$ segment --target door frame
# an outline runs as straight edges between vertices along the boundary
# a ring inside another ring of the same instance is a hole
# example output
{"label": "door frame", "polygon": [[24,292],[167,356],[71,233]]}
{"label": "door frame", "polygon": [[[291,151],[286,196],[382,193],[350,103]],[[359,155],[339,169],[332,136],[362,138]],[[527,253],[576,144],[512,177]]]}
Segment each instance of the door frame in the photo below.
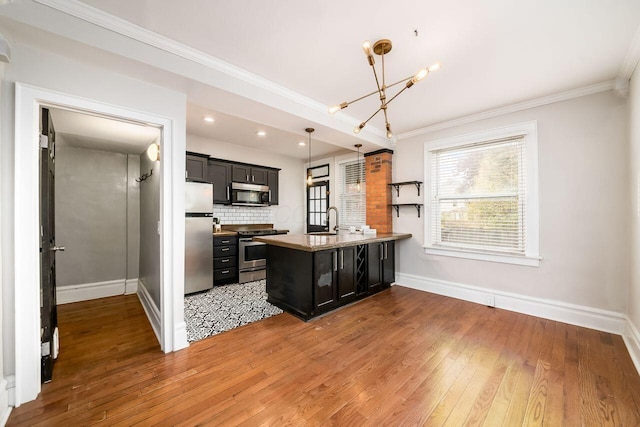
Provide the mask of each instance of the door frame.
{"label": "door frame", "polygon": [[[184,135],[179,134],[181,127],[174,118],[138,111],[124,106],[105,103],[30,85],[15,82],[15,121],[13,189],[14,193],[14,224],[13,228],[14,254],[15,386],[14,395],[16,406],[36,398],[41,389],[40,378],[40,305],[39,288],[40,284],[39,235],[39,156],[39,108],[45,106],[72,109],[161,127],[162,143],[160,190],[160,277],[161,285],[159,314],[160,331],[155,331],[165,354],[188,346],[183,304],[184,270],[184,173],[185,154]],[[147,312],[151,325],[153,313]]]}

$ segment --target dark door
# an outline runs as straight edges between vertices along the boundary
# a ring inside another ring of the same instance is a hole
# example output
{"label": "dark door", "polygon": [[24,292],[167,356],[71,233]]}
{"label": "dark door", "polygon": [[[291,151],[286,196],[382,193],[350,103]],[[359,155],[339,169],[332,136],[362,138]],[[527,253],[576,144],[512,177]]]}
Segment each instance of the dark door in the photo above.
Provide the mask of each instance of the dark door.
{"label": "dark door", "polygon": [[382,280],[381,263],[383,259],[384,252],[382,243],[372,243],[367,245],[367,269],[368,287],[370,291],[376,291],[382,288]]}
{"label": "dark door", "polygon": [[249,166],[241,165],[234,164],[232,168],[232,182],[251,183],[251,171]]}
{"label": "dark door", "polygon": [[65,249],[56,246],[55,231],[54,191],[55,187],[55,133],[48,108],[41,108],[40,171],[40,230],[41,284],[41,356],[41,382],[50,382],[52,378],[52,371],[57,349],[57,318],[56,295],[56,278],[55,259],[56,251]]}
{"label": "dark door", "polygon": [[338,301],[344,301],[355,298],[356,294],[356,255],[357,245],[338,249]]}
{"label": "dark door", "polygon": [[329,206],[329,181],[323,181],[319,182],[315,182],[311,185],[307,187],[307,233],[316,232],[328,231],[328,220],[326,212]]}
{"label": "dark door", "polygon": [[261,185],[267,185],[268,183],[268,171],[267,169],[252,167],[250,171],[251,175],[250,178],[250,182],[254,184]]}
{"label": "dark door", "polygon": [[230,204],[230,193],[231,173],[232,165],[229,163],[212,160],[208,160],[208,181],[213,184],[213,203]]}
{"label": "dark door", "polygon": [[395,281],[395,245],[393,241],[389,241],[384,243],[384,249],[382,265],[382,274],[383,284],[386,288]]}
{"label": "dark door", "polygon": [[278,205],[279,201],[279,170],[269,170],[267,178],[270,194],[270,205]]}
{"label": "dark door", "polygon": [[325,251],[319,251],[314,253],[314,297],[315,301],[314,305],[317,311],[321,311],[332,306],[335,301],[335,287],[337,267],[337,250],[327,250]]}
{"label": "dark door", "polygon": [[191,154],[186,154],[186,173],[185,178],[189,179],[202,180],[204,181],[207,180],[207,157],[200,156]]}

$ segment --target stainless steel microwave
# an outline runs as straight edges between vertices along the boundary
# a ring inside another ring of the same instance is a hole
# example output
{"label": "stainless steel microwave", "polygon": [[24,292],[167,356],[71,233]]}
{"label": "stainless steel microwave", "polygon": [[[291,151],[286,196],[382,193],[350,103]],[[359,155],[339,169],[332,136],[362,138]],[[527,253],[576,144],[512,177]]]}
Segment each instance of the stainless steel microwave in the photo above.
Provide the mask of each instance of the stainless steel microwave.
{"label": "stainless steel microwave", "polygon": [[231,182],[231,205],[250,206],[270,206],[271,194],[268,186],[235,182]]}

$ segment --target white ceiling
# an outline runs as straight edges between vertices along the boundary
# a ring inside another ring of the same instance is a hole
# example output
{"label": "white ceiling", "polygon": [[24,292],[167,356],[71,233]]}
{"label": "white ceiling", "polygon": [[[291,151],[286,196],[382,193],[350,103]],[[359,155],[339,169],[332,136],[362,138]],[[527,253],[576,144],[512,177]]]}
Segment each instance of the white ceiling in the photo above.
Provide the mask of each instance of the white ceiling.
{"label": "white ceiling", "polygon": [[[613,79],[617,76],[640,23],[640,0],[603,1],[599,0],[483,0],[433,1],[415,0],[398,2],[325,0],[320,2],[293,0],[261,1],[207,1],[189,0],[177,2],[132,2],[128,0],[82,0],[90,5],[230,63],[329,106],[352,99],[374,90],[374,78],[361,48],[363,40],[391,39],[394,46],[386,60],[388,82],[399,80],[436,61],[442,62],[442,69],[401,95],[389,108],[390,120],[397,134],[489,109]],[[369,116],[379,104],[375,96],[344,111],[361,121]],[[382,118],[376,117],[373,124],[383,129]]]}
{"label": "white ceiling", "polygon": [[[286,0],[232,2],[217,0],[203,2],[199,0],[139,2],[124,0],[25,0],[0,6],[0,26],[37,45],[188,94],[187,132],[218,140],[260,148],[304,159],[308,154],[292,144],[305,137],[304,127],[315,127],[313,157],[336,150],[352,149],[356,142],[364,143],[364,151],[390,146],[382,137],[383,121],[377,116],[357,138],[350,132],[354,125],[369,116],[378,106],[375,96],[357,103],[333,117],[325,113],[328,106],[366,94],[375,88],[372,74],[360,46],[364,39],[391,38],[394,48],[386,58],[387,83],[401,79],[438,60],[443,67],[401,95],[389,107],[390,122],[401,141],[404,134],[455,119],[522,102],[629,76],[637,62],[640,48],[640,0],[521,0],[509,2],[502,0],[465,0],[445,2],[407,0],[400,3],[328,0],[321,2]],[[205,126],[200,117],[206,112],[217,116],[213,126]],[[268,137],[258,140],[253,130],[260,126],[268,128]],[[188,65],[200,67],[195,73]]]}
{"label": "white ceiling", "polygon": [[90,149],[138,155],[145,151],[148,147],[160,134],[160,130],[156,127],[99,116],[92,115],[58,108],[50,108],[52,122],[57,135],[61,135],[64,137],[56,139],[63,145],[68,145]]}

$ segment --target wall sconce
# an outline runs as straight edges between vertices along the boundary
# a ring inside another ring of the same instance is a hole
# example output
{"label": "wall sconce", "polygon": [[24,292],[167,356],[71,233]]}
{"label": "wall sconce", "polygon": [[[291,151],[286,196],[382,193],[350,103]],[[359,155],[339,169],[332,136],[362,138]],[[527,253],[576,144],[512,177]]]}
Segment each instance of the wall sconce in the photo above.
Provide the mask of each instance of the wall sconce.
{"label": "wall sconce", "polygon": [[160,147],[157,143],[153,143],[147,148],[146,153],[148,157],[151,161],[159,161],[160,159]]}

